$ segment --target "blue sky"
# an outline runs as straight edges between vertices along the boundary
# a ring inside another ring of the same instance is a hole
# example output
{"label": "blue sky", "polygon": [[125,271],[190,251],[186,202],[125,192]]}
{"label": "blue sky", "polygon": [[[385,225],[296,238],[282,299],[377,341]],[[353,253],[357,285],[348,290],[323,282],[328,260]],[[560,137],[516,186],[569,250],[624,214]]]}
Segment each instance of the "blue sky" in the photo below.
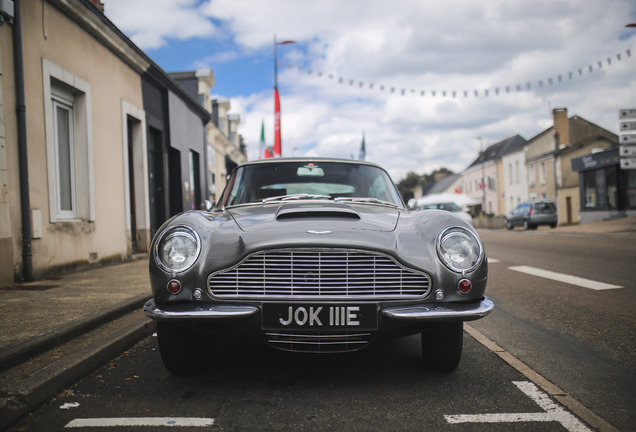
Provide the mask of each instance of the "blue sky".
{"label": "blue sky", "polygon": [[364,132],[368,159],[384,165],[397,182],[409,171],[427,173],[444,166],[459,173],[477,157],[482,136],[487,146],[517,134],[529,139],[551,126],[551,109],[565,106],[570,116],[578,115],[618,134],[618,109],[636,107],[636,29],[624,26],[636,20],[636,5],[633,0],[543,0],[525,1],[491,0],[482,3],[471,0],[430,1],[426,0],[322,0],[315,2],[295,0],[104,0],[106,15],[162,68],[168,72],[211,68],[217,80],[212,95],[231,98],[232,112],[241,115],[240,132],[248,145],[248,158],[256,159],[262,121],[265,125],[267,142],[273,142],[273,36],[298,42],[279,47],[279,85],[282,107],[283,155],[345,157],[356,155]]}

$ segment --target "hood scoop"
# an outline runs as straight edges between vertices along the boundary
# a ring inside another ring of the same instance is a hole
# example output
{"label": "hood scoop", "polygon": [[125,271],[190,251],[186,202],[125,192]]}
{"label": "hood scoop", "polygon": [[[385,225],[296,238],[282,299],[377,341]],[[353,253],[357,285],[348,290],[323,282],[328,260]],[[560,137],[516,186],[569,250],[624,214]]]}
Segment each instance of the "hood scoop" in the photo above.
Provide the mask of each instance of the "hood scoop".
{"label": "hood scoop", "polygon": [[389,232],[394,230],[399,220],[399,210],[375,205],[354,205],[323,201],[312,203],[277,203],[231,208],[229,212],[242,231],[250,232],[254,231],[271,233],[276,230],[284,231],[286,236],[292,237],[292,232],[301,232],[304,239],[307,229],[321,229],[351,231],[376,231]]}
{"label": "hood scoop", "polygon": [[360,214],[352,208],[342,207],[335,207],[327,206],[323,207],[311,206],[304,207],[306,206],[293,207],[281,206],[275,216],[277,221],[288,220],[310,219],[314,218],[327,219],[335,219],[360,220],[361,218]]}

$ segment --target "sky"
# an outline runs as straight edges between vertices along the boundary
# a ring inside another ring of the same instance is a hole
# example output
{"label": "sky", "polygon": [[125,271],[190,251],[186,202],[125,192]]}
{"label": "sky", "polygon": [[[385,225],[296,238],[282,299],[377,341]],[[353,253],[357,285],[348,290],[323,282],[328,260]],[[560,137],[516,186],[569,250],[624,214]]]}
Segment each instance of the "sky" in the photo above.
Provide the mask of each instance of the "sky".
{"label": "sky", "polygon": [[566,107],[570,116],[576,115],[619,134],[619,109],[636,108],[636,27],[625,27],[636,22],[636,0],[398,0],[390,2],[385,0],[103,0],[106,16],[166,72],[212,69],[216,82],[211,95],[231,99],[231,112],[241,116],[239,131],[248,147],[248,160],[258,159],[260,132],[263,123],[268,146],[274,142],[274,41],[295,41],[291,44],[277,45],[278,87],[281,97],[282,156],[357,158],[364,136],[367,160],[383,165],[397,183],[411,171],[424,175],[442,167],[461,173],[478,155],[480,149],[517,134],[529,140],[552,125],[552,109]]}

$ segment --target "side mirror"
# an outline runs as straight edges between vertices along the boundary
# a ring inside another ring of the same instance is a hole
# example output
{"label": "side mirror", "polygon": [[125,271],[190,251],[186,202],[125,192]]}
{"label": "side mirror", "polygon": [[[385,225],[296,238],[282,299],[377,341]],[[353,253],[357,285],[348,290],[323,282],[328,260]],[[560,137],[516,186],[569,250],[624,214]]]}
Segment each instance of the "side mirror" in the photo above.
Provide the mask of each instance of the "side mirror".
{"label": "side mirror", "polygon": [[416,210],[418,206],[417,201],[417,200],[413,198],[409,200],[407,204],[407,208],[410,210]]}

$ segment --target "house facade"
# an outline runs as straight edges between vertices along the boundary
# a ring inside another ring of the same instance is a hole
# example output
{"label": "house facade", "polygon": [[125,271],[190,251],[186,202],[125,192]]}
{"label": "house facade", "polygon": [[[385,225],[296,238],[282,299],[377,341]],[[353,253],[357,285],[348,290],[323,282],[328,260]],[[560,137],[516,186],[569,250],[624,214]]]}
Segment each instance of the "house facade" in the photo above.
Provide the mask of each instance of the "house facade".
{"label": "house facade", "polygon": [[[66,1],[37,2],[31,0],[18,2],[13,23],[7,22],[0,26],[0,57],[2,65],[2,90],[6,176],[4,186],[7,191],[3,224],[5,233],[0,252],[1,271],[0,285],[12,283],[15,276],[29,278],[51,269],[68,265],[120,259],[131,254],[131,208],[136,208],[136,227],[147,251],[149,220],[143,201],[148,192],[142,175],[135,181],[130,174],[131,168],[144,172],[144,158],[129,160],[129,156],[142,155],[145,150],[145,119],[140,72],[150,67],[148,61],[131,47],[123,43],[113,46],[103,41],[121,39],[116,31],[99,18],[99,11],[90,3]],[[16,37],[21,43],[21,53],[13,49]],[[15,64],[22,64],[21,72],[14,75]]]}
{"label": "house facade", "polygon": [[200,207],[212,194],[209,182],[209,161],[215,158],[208,152],[213,110],[181,86],[137,47],[104,16],[99,0],[23,0],[15,3],[14,17],[0,21],[0,203],[0,287],[63,269],[95,263],[121,260],[148,251],[152,235],[167,218],[181,211]]}
{"label": "house facade", "polygon": [[491,145],[486,148],[479,156],[462,174],[462,191],[470,197],[476,200],[481,200],[482,204],[482,214],[499,215],[505,213],[505,196],[504,167],[502,159],[505,154],[516,151],[525,145],[526,140],[518,135],[516,135]]}
{"label": "house facade", "polygon": [[517,205],[524,201],[528,200],[528,187],[525,160],[527,159],[525,155],[527,147],[524,146],[506,154],[502,158],[503,179],[504,193],[503,197],[504,203],[504,214],[508,214],[512,212]]}
{"label": "house facade", "polygon": [[599,151],[618,145],[618,136],[578,116],[568,117],[567,108],[555,108],[553,112],[553,125],[528,141],[526,155],[526,167],[529,199],[549,199],[555,201],[557,205],[560,224],[570,224],[580,222],[580,209],[579,178],[578,173],[572,170],[572,159],[589,153],[593,151]]}

